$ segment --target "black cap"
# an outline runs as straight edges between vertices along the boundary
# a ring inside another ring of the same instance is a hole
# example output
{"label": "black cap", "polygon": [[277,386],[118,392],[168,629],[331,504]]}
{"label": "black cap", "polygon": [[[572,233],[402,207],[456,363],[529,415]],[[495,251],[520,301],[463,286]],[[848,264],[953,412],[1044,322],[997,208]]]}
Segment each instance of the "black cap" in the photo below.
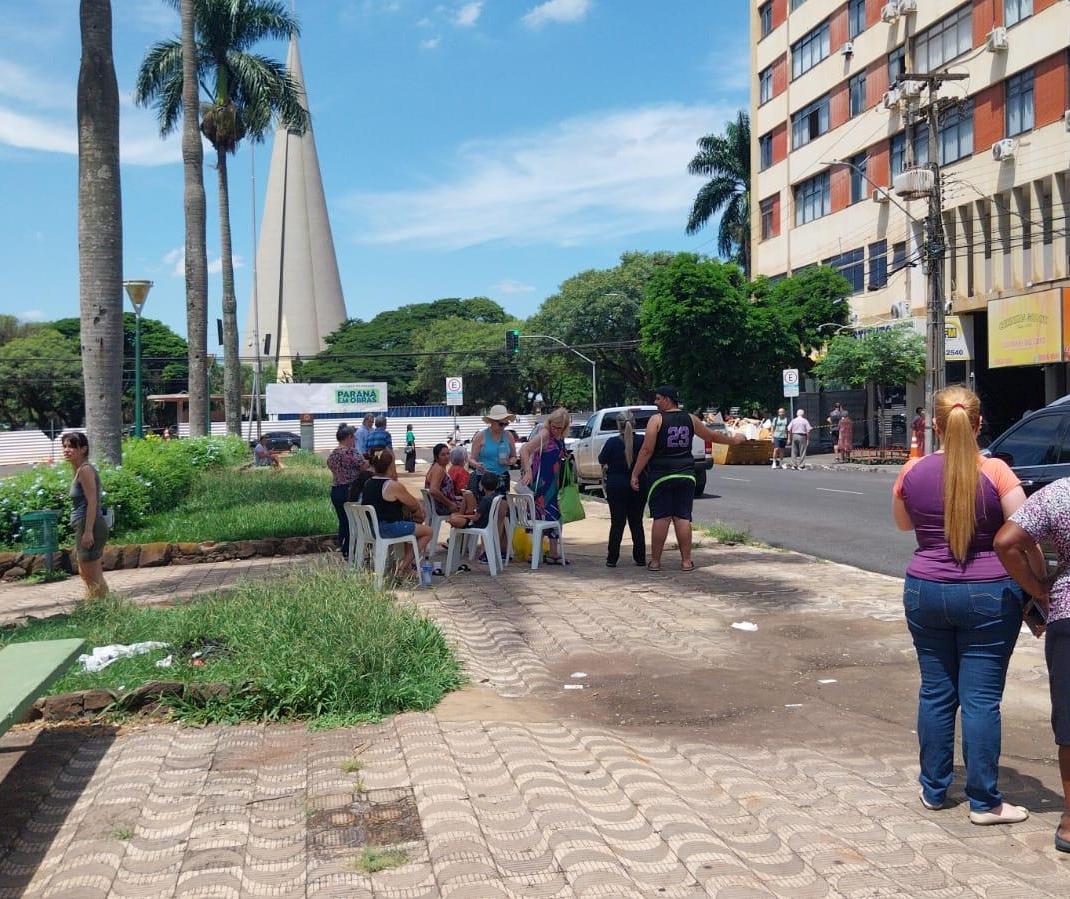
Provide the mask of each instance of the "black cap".
{"label": "black cap", "polygon": [[674,386],[665,384],[658,387],[654,390],[655,395],[661,396],[676,404],[679,404],[679,394],[677,388]]}

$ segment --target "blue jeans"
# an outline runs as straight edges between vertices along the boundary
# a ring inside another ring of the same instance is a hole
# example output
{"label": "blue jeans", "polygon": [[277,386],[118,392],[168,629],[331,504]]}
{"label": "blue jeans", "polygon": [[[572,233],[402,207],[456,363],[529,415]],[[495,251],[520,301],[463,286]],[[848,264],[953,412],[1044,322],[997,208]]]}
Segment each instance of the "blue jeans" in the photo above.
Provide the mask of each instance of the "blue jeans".
{"label": "blue jeans", "polygon": [[921,676],[917,728],[920,747],[920,780],[927,803],[941,804],[952,781],[956,714],[961,707],[962,727],[962,752],[966,769],[966,793],[972,811],[985,812],[999,806],[1003,800],[997,786],[1001,738],[1001,701],[1009,663],[1022,623],[1022,593],[1012,579],[984,582],[939,583],[907,576],[904,587],[904,608],[918,657]]}

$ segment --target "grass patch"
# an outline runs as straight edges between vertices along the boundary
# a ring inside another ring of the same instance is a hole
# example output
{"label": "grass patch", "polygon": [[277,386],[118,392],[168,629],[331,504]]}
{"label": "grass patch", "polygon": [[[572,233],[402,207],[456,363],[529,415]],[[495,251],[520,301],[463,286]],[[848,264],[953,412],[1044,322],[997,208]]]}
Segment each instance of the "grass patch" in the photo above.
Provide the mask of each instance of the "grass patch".
{"label": "grass patch", "polygon": [[36,572],[22,579],[22,583],[27,584],[42,584],[63,581],[69,579],[71,575],[59,569],[54,569],[50,573],[47,571]]}
{"label": "grass patch", "polygon": [[355,862],[357,869],[364,873],[371,874],[381,871],[402,866],[409,861],[408,855],[403,849],[366,846]]}
{"label": "grass patch", "polygon": [[121,543],[227,541],[289,536],[306,536],[332,533],[337,530],[337,519],[329,499],[331,477],[322,459],[310,452],[284,457],[285,469],[210,470],[199,474],[190,493],[172,509],[147,517],[140,526],[116,533],[112,541]]}
{"label": "grass patch", "polygon": [[[322,566],[267,581],[244,582],[231,592],[172,607],[137,607],[116,596],[85,604],[67,618],[34,622],[25,627],[0,632],[0,646],[20,641],[82,637],[90,647],[154,640],[170,644],[170,648],[119,661],[92,675],[75,666],[52,687],[53,694],[91,688],[128,689],[149,681],[220,682],[231,685],[230,694],[197,706],[177,702],[176,718],[190,724],[258,720],[308,720],[319,726],[352,725],[406,710],[431,708],[448,692],[464,682],[460,666],[435,624],[344,569]],[[177,648],[218,639],[225,649],[205,655],[205,665],[196,668]],[[158,670],[153,663],[173,653],[173,667]]]}
{"label": "grass patch", "polygon": [[340,769],[343,773],[350,774],[361,772],[362,767],[362,762],[356,758],[351,758],[342,762]]}
{"label": "grass patch", "polygon": [[759,545],[757,541],[753,538],[749,530],[739,528],[722,522],[718,521],[701,526],[701,532],[705,535],[717,539],[720,543],[732,545]]}
{"label": "grass patch", "polygon": [[129,827],[122,826],[120,827],[116,827],[111,833],[112,839],[120,841],[128,841],[134,837],[134,830]]}

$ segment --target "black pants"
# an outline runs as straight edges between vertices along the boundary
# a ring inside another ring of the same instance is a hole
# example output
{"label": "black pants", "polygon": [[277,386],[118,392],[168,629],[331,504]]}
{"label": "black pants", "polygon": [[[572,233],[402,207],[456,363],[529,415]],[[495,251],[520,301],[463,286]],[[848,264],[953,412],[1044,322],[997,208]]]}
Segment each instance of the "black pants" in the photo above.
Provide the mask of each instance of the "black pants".
{"label": "black pants", "polygon": [[349,525],[344,506],[348,499],[349,485],[337,485],[331,487],[331,502],[335,509],[338,519],[338,542],[340,550],[344,558],[348,558],[349,542]]}
{"label": "black pants", "polygon": [[646,560],[645,536],[643,522],[645,490],[633,491],[630,486],[607,485],[606,491],[611,517],[611,522],[608,545],[607,561],[614,563],[618,562],[625,525],[629,528],[633,544],[632,556],[636,563],[645,564]]}
{"label": "black pants", "polygon": [[407,448],[405,452],[405,456],[404,467],[407,472],[411,473],[415,471],[416,455],[416,448],[409,449]]}

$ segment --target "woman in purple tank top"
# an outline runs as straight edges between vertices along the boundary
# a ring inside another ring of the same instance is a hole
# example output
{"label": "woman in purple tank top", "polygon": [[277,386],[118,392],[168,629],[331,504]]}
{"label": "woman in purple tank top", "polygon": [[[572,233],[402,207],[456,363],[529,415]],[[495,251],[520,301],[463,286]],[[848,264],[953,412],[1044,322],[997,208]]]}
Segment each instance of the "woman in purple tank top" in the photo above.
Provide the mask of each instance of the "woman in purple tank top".
{"label": "woman in purple tank top", "polygon": [[956,713],[961,709],[963,752],[971,821],[978,825],[1017,823],[1029,817],[1026,809],[1004,802],[997,785],[1001,737],[1000,707],[1008,666],[1022,623],[1022,594],[994,552],[993,541],[1004,521],[1026,501],[1020,482],[1004,461],[981,456],[975,439],[981,423],[979,398],[964,387],[950,387],[936,394],[934,424],[942,451],[906,463],[894,487],[893,513],[898,528],[915,532],[918,545],[904,581],[904,604],[907,622],[917,652],[921,676],[917,728],[920,750],[920,802],[931,811],[943,807],[953,776]]}

